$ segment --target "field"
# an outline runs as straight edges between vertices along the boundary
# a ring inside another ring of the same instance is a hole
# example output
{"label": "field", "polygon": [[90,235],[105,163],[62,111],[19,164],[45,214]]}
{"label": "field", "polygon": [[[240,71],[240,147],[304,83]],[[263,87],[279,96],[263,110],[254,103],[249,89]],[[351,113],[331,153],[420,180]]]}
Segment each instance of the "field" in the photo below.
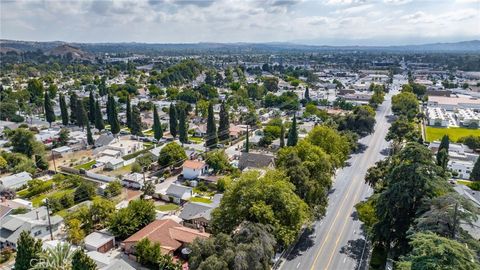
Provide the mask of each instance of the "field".
{"label": "field", "polygon": [[450,139],[450,141],[454,141],[456,142],[459,138],[464,137],[469,135],[480,136],[480,129],[472,129],[455,127],[449,128],[442,128],[427,126],[426,129],[426,140],[430,142],[435,141],[440,141],[443,136],[444,135],[448,135]]}
{"label": "field", "polygon": [[157,210],[165,212],[170,211],[174,211],[179,209],[179,206],[175,204],[172,204],[168,203],[170,204],[161,205],[157,205],[156,208]]}
{"label": "field", "polygon": [[209,199],[201,197],[193,197],[189,200],[192,202],[197,202],[209,204],[213,202]]}
{"label": "field", "polygon": [[83,169],[87,170],[91,169],[91,168],[95,163],[96,165],[96,161],[95,160],[91,160],[93,161],[90,161],[86,163],[79,165],[78,165],[73,168],[78,169]]}

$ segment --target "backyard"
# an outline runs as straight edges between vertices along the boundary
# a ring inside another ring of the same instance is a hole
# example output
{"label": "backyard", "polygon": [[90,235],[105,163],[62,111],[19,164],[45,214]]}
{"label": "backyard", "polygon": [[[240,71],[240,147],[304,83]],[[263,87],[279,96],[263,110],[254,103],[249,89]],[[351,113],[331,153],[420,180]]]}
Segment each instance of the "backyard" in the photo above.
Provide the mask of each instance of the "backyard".
{"label": "backyard", "polygon": [[480,136],[480,129],[474,129],[454,127],[448,128],[443,128],[427,126],[426,129],[426,140],[429,142],[436,141],[440,141],[443,136],[444,135],[448,135],[450,139],[450,141],[452,141],[456,142],[459,138],[471,135],[478,136]]}

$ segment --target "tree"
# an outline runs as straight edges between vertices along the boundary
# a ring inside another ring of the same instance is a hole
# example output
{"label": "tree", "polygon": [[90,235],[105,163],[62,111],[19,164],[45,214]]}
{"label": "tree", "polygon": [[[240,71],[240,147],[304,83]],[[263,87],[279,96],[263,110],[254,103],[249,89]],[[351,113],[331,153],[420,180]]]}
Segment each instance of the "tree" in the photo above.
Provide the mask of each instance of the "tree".
{"label": "tree", "polygon": [[72,257],[73,255],[72,248],[69,244],[65,243],[60,243],[52,248],[48,248],[44,251],[40,253],[39,260],[37,264],[33,268],[29,268],[33,270],[54,269],[70,269],[72,265]]}
{"label": "tree", "polygon": [[31,269],[35,262],[38,262],[39,256],[42,251],[42,242],[39,238],[38,240],[31,236],[28,231],[22,231],[18,240],[17,241],[17,250],[15,264],[14,266],[16,270],[27,270]]}
{"label": "tree", "polygon": [[84,239],[86,235],[84,230],[82,229],[82,225],[81,221],[75,218],[73,218],[68,220],[67,231],[67,238],[69,242],[75,245],[80,245]]}
{"label": "tree", "polygon": [[285,145],[285,127],[282,123],[280,135],[280,148],[283,148]]}
{"label": "tree", "polygon": [[85,200],[89,200],[93,198],[93,197],[96,193],[96,188],[94,183],[86,180],[83,180],[76,189],[74,193],[74,199],[76,202],[80,202]]}
{"label": "tree", "polygon": [[96,270],[97,268],[95,261],[88,256],[87,255],[84,250],[80,249],[78,249],[73,253],[72,260],[72,270]]}
{"label": "tree", "polygon": [[36,106],[40,106],[42,99],[43,99],[44,89],[43,83],[40,80],[36,79],[32,79],[28,81],[27,90],[27,91],[29,95],[30,103],[32,103],[36,105]]}
{"label": "tree", "polygon": [[31,157],[35,155],[42,155],[44,151],[44,145],[35,139],[33,132],[23,128],[16,128],[12,133],[8,135],[11,143],[13,152],[21,153],[27,156],[27,157]]}
{"label": "tree", "polygon": [[392,111],[397,115],[402,115],[406,116],[409,120],[411,120],[418,114],[419,110],[418,105],[419,107],[419,104],[416,95],[410,92],[403,92],[401,93],[396,95],[392,97]]}
{"label": "tree", "polygon": [[298,140],[298,132],[297,127],[296,116],[294,115],[291,126],[290,126],[288,134],[287,142],[287,146],[294,146],[297,144]]}
{"label": "tree", "polygon": [[77,126],[82,127],[82,130],[86,125],[86,124],[88,121],[83,102],[80,100],[78,100],[77,103],[76,110],[77,108],[76,116]]}
{"label": "tree", "polygon": [[364,105],[362,106],[358,106],[354,108],[353,113],[347,115],[344,122],[339,123],[339,130],[349,130],[354,132],[362,136],[364,136],[373,132],[376,121],[375,118],[375,111],[369,106]]}
{"label": "tree", "polygon": [[182,143],[188,143],[188,125],[186,117],[186,113],[184,109],[180,109],[178,113],[178,119],[179,117],[178,126],[179,141]]}
{"label": "tree", "polygon": [[131,96],[127,95],[126,106],[126,124],[128,128],[132,129],[133,127],[132,117],[132,113],[130,97]]}
{"label": "tree", "polygon": [[263,83],[265,88],[270,92],[274,92],[278,91],[278,83],[279,81],[277,77],[267,77],[263,78]]}
{"label": "tree", "polygon": [[304,98],[307,102],[310,101],[309,89],[307,86],[304,94]]}
{"label": "tree", "polygon": [[105,127],[103,117],[101,110],[101,109],[98,99],[95,103],[95,123],[95,128],[99,130],[101,132]]}
{"label": "tree", "polygon": [[75,91],[70,94],[70,120],[72,124],[76,124],[77,122],[77,110],[78,98]]}
{"label": "tree", "polygon": [[450,269],[469,270],[476,270],[480,269],[480,265],[473,251],[466,246],[456,241],[442,237],[430,232],[424,233],[416,233],[410,237],[410,244],[412,247],[412,251],[408,253],[406,257],[395,267],[402,270],[418,269],[429,270],[446,270]]}
{"label": "tree", "polygon": [[51,128],[51,123],[55,121],[55,116],[53,108],[52,102],[49,96],[48,91],[45,91],[44,98],[44,107],[46,120],[49,124]]}
{"label": "tree", "polygon": [[137,261],[143,265],[151,269],[177,270],[183,269],[180,263],[174,263],[170,255],[163,255],[162,252],[161,247],[159,243],[152,243],[148,238],[144,238],[137,243],[135,249],[136,253]]}
{"label": "tree", "polygon": [[90,90],[89,97],[89,103],[88,118],[90,122],[90,123],[94,124],[95,122],[95,100],[94,95],[92,90]]}
{"label": "tree", "polygon": [[171,142],[161,149],[159,156],[160,154],[160,156],[158,161],[161,166],[168,166],[177,164],[187,159],[187,156],[183,147],[178,144],[174,142]]}
{"label": "tree", "polygon": [[405,141],[403,140],[412,141],[417,141],[420,135],[413,122],[408,120],[405,116],[401,116],[395,120],[390,127],[387,134],[385,139],[388,141],[392,140],[398,143]]}
{"label": "tree", "polygon": [[284,245],[288,245],[292,243],[301,228],[310,217],[308,207],[294,192],[294,186],[288,182],[288,178],[283,172],[275,171],[268,171],[264,176],[260,177],[259,173],[255,171],[243,173],[238,180],[232,183],[225,193],[219,207],[212,211],[212,227],[215,233],[230,233],[241,224],[242,221],[251,221],[273,226],[273,233],[278,241]]}
{"label": "tree", "polygon": [[480,179],[480,158],[477,158],[477,159],[475,163],[471,173],[470,174],[470,180],[477,181],[479,181]]}
{"label": "tree", "polygon": [[207,124],[207,128],[206,135],[207,135],[205,144],[207,148],[216,148],[216,145],[218,141],[216,124],[215,123],[214,113],[213,108],[213,101],[209,103],[208,111]]}
{"label": "tree", "polygon": [[59,97],[59,101],[61,112],[62,123],[64,126],[68,125],[69,119],[68,111],[67,106],[65,100],[65,98],[63,94],[60,94]]}
{"label": "tree", "polygon": [[443,168],[443,170],[446,170],[447,168],[449,158],[448,151],[448,150],[444,148],[438,151],[436,157],[438,167],[439,166]]}
{"label": "tree", "polygon": [[155,207],[153,202],[139,199],[130,201],[128,206],[125,208],[123,208],[116,212],[109,218],[108,225],[110,231],[117,237],[121,239],[125,239],[150,223],[155,220],[156,214]]}
{"label": "tree", "polygon": [[348,157],[350,150],[350,145],[347,138],[339,133],[334,129],[330,127],[326,126],[315,126],[309,133],[307,139],[314,145],[318,146],[330,155],[331,161],[335,169],[342,166]]}
{"label": "tree", "polygon": [[213,169],[214,173],[224,173],[231,170],[232,168],[231,163],[230,165],[228,157],[225,153],[225,151],[221,150],[216,150],[214,151],[208,152],[206,155],[206,163],[208,164],[209,168]]}
{"label": "tree", "polygon": [[88,145],[94,145],[94,141],[91,130],[90,123],[91,122],[87,121],[87,141]]}
{"label": "tree", "polygon": [[157,109],[156,105],[155,107],[154,105],[153,112],[153,125],[154,137],[158,142],[163,136],[163,132]]}
{"label": "tree", "polygon": [[245,143],[245,152],[247,152],[248,154],[249,150],[249,145],[250,147],[249,140],[249,129],[247,124],[246,138]]}
{"label": "tree", "polygon": [[441,140],[438,150],[439,151],[443,149],[447,149],[446,150],[448,154],[449,148],[449,137],[448,135],[444,135]]}
{"label": "tree", "polygon": [[140,112],[137,106],[134,106],[131,113],[131,117],[130,122],[131,120],[130,126],[130,130],[132,135],[143,136],[141,124],[141,119]]}
{"label": "tree", "polygon": [[229,115],[224,102],[221,103],[219,118],[218,138],[221,141],[225,141],[229,139],[230,135],[229,128],[230,130]]}
{"label": "tree", "polygon": [[114,98],[112,96],[111,98],[110,107],[110,112],[111,116],[110,123],[111,127],[110,128],[111,132],[115,135],[119,133],[120,131],[120,124],[118,118],[118,114]]}
{"label": "tree", "polygon": [[177,119],[177,113],[176,109],[173,104],[173,103],[170,104],[169,113],[169,121],[170,133],[174,139],[176,137],[177,133],[178,124]]}

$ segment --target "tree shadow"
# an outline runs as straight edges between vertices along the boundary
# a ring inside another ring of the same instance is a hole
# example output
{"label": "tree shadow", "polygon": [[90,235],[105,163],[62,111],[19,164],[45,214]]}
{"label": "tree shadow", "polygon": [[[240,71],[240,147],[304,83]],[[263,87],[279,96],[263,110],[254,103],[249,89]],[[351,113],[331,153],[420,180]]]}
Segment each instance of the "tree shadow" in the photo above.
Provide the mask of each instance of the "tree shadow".
{"label": "tree shadow", "polygon": [[381,150],[380,153],[381,155],[385,156],[389,156],[391,151],[391,149],[389,148],[385,148]]}
{"label": "tree shadow", "polygon": [[354,211],[351,215],[353,221],[359,220],[358,212],[356,211]]}
{"label": "tree shadow", "polygon": [[297,257],[297,256],[301,256],[304,252],[314,245],[315,240],[316,236],[314,228],[307,228],[302,234],[296,244],[292,250],[288,255],[286,258],[287,260],[291,260]]}
{"label": "tree shadow", "polygon": [[[365,270],[369,268],[367,267],[366,263],[366,259],[368,255],[369,246],[368,241],[366,245],[366,242],[364,238],[358,238],[360,239],[353,240],[349,240],[347,244],[340,249],[340,253],[344,254],[353,259],[357,262],[356,263],[355,269]],[[361,261],[361,265],[359,265],[360,263]]]}
{"label": "tree shadow", "polygon": [[360,154],[365,152],[365,151],[368,147],[367,145],[360,143],[358,143],[358,147],[357,148],[353,153],[354,154]]}
{"label": "tree shadow", "polygon": [[388,123],[392,123],[393,122],[398,118],[394,115],[388,115],[384,117],[386,118]]}

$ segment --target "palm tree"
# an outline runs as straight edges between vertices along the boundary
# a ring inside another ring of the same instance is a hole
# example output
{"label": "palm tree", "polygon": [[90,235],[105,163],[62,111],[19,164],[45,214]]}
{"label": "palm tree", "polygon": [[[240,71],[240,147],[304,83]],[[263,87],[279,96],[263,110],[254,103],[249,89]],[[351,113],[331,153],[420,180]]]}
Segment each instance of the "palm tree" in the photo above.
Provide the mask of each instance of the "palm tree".
{"label": "palm tree", "polygon": [[53,248],[48,248],[44,252],[40,254],[39,262],[31,269],[36,270],[42,270],[46,269],[53,270],[68,270],[72,268],[71,262],[73,255],[73,251],[70,245],[66,243],[62,244],[60,243]]}

